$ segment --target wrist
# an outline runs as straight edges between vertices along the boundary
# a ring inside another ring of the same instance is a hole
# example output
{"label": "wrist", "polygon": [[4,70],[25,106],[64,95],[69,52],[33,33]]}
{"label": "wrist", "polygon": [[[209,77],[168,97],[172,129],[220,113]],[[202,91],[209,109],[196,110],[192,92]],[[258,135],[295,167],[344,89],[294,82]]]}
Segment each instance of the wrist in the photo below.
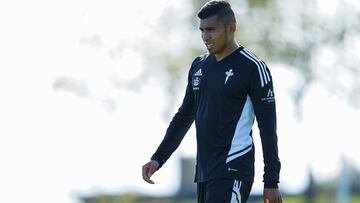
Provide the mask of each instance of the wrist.
{"label": "wrist", "polygon": [[278,188],[278,183],[276,182],[265,182],[264,184],[264,188]]}
{"label": "wrist", "polygon": [[161,159],[154,155],[153,155],[150,160],[153,161],[157,162],[158,164],[158,169],[162,167],[163,163]]}

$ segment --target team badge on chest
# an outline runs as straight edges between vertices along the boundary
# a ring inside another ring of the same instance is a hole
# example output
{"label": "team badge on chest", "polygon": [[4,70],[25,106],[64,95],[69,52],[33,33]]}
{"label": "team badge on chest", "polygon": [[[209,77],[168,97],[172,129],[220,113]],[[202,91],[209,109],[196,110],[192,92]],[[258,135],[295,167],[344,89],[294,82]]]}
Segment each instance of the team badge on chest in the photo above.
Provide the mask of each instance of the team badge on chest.
{"label": "team badge on chest", "polygon": [[226,78],[225,79],[224,86],[226,84],[229,78],[230,77],[234,75],[233,71],[234,70],[230,69],[229,70],[225,72]]}

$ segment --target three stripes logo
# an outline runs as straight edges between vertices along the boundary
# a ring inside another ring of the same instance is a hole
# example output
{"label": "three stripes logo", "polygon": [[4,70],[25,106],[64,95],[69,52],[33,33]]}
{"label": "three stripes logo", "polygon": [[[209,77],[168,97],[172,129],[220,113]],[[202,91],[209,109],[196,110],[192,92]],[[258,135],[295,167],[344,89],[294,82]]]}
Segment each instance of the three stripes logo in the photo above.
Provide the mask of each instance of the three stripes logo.
{"label": "three stripes logo", "polygon": [[255,56],[247,50],[245,49],[244,48],[241,52],[243,55],[252,61],[257,65],[258,70],[261,84],[261,87],[263,87],[271,81],[270,75],[267,69],[267,68],[266,64],[262,61],[260,60]]}
{"label": "three stripes logo", "polygon": [[196,76],[202,76],[202,69],[201,68],[193,75]]}

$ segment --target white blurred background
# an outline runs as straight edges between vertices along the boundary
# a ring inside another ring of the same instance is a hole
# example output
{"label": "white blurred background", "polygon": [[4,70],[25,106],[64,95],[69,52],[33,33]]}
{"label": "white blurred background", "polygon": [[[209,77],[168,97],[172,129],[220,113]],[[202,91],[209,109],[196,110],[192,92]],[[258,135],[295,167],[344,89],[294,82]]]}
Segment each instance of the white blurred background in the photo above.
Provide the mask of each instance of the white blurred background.
{"label": "white blurred background", "polygon": [[[178,190],[180,174],[179,161],[180,157],[196,157],[195,130],[191,129],[178,149],[160,171],[154,175],[155,185],[149,185],[142,181],[141,166],[148,161],[162,139],[168,124],[181,102],[186,83],[187,71],[195,55],[206,51],[196,30],[197,20],[191,0],[115,1],[43,1],[39,0],[29,1],[0,1],[0,202],[74,203],[79,201],[80,196],[89,194],[134,192],[155,195],[172,195]],[[327,37],[314,30],[303,36],[296,27],[300,20],[296,15],[286,23],[274,27],[275,37],[300,44],[309,38],[316,47],[309,51],[311,55],[315,55],[307,65],[312,70],[310,78],[297,63],[275,60],[260,48],[262,44],[245,37],[253,29],[244,19],[249,19],[249,4],[232,1],[241,25],[238,29],[239,41],[246,39],[245,45],[266,61],[273,75],[277,101],[279,149],[282,166],[280,188],[287,192],[296,194],[303,191],[308,183],[309,169],[313,172],[316,179],[321,182],[338,176],[342,168],[342,160],[346,158],[355,168],[360,169],[360,152],[358,145],[360,111],[359,106],[359,60],[360,46],[359,27],[344,31],[345,39],[329,44],[322,40]],[[315,11],[314,22],[326,22],[335,27],[330,27],[329,33],[344,24],[359,25],[359,18],[354,18],[351,13],[359,17],[360,5],[356,0],[319,0],[307,7],[310,1],[292,2],[288,0],[276,6],[285,12],[278,15],[290,16],[294,13],[303,13]],[[262,156],[258,131],[254,125],[257,149],[256,176],[253,193],[260,193],[262,189]],[[253,15],[266,15],[260,10]],[[318,29],[329,29],[326,24]],[[263,16],[264,22],[272,20]]]}

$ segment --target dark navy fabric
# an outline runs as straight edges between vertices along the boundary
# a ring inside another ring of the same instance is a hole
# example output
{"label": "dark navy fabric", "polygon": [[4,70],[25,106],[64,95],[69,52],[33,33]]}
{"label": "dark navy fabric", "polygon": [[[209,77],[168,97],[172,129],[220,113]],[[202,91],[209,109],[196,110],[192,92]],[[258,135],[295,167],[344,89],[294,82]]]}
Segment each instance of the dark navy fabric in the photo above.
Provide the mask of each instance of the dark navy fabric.
{"label": "dark navy fabric", "polygon": [[271,74],[265,63],[245,48],[241,47],[220,61],[216,60],[215,56],[206,54],[198,57],[194,60],[189,71],[187,88],[182,104],[170,123],[163,140],[151,159],[158,161],[161,167],[177,148],[195,119],[197,142],[197,153],[195,182],[203,182],[219,178],[230,178],[253,183],[254,177],[254,147],[251,128],[256,116],[261,138],[264,158],[264,181],[266,187],[276,187],[279,181],[280,163],[278,155],[276,127],[276,116],[275,97]]}

